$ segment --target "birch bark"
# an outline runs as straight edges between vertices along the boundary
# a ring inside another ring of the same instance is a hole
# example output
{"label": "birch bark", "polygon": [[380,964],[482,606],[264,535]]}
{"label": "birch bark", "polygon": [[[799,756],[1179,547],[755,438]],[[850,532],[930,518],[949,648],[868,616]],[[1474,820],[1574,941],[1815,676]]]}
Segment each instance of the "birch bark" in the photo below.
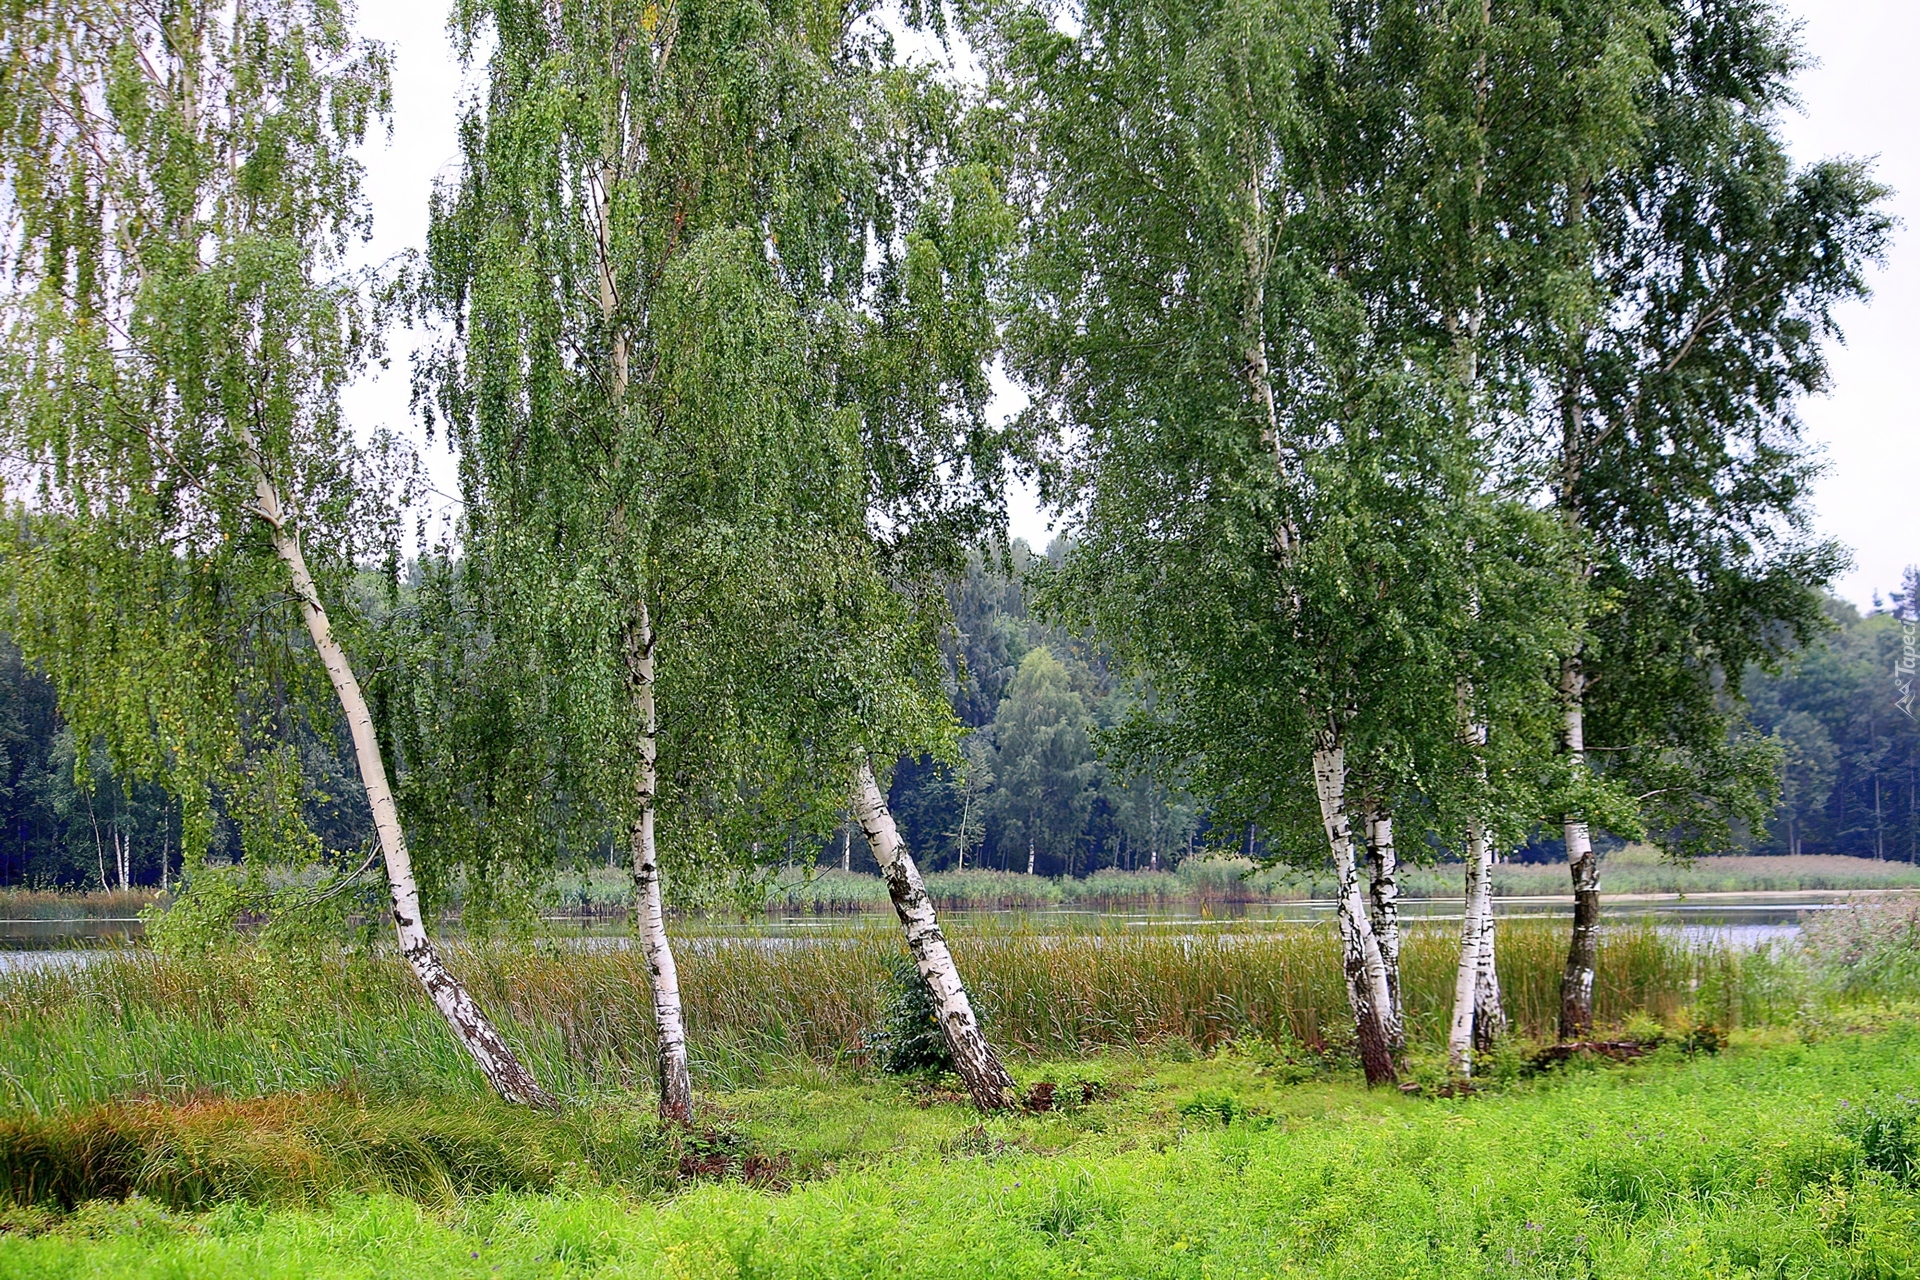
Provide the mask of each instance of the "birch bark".
{"label": "birch bark", "polygon": [[[1589,1039],[1593,1023],[1593,991],[1598,954],[1600,903],[1598,865],[1587,822],[1578,814],[1565,815],[1563,829],[1574,896],[1574,920],[1561,991],[1560,1037],[1566,1041]],[[1561,686],[1564,703],[1563,749],[1575,769],[1584,765],[1583,693],[1584,679],[1577,656],[1563,661]]]}
{"label": "birch bark", "polygon": [[643,601],[627,631],[625,653],[630,697],[639,727],[638,761],[635,773],[636,810],[630,834],[638,931],[647,967],[655,1022],[659,1111],[663,1119],[682,1126],[692,1122],[692,1091],[681,995],[674,955],[665,929],[662,884],[655,837],[657,785],[657,719],[654,693],[657,634],[651,629],[649,612]]}
{"label": "birch bark", "polygon": [[1472,1072],[1476,1035],[1477,993],[1483,948],[1481,916],[1484,884],[1488,876],[1485,853],[1488,846],[1479,819],[1469,821],[1468,849],[1464,864],[1463,912],[1453,1005],[1448,1038],[1448,1063],[1450,1072],[1457,1077],[1469,1078]]}
{"label": "birch bark", "polygon": [[280,495],[268,475],[255,440],[242,433],[255,481],[255,513],[268,526],[277,554],[287,568],[304,621],[345,714],[388,875],[391,908],[400,950],[433,1002],[495,1090],[509,1102],[552,1108],[558,1103],[534,1080],[458,979],[449,972],[425,930],[415,878],[368,705],[348,659],[333,634],[295,532],[288,525]]}
{"label": "birch bark", "polygon": [[1405,1048],[1404,1016],[1400,978],[1400,928],[1398,916],[1397,857],[1393,836],[1391,814],[1377,808],[1368,814],[1366,824],[1369,882],[1369,914],[1384,968],[1388,1001],[1384,1019],[1389,1048],[1396,1055]]}
{"label": "birch bark", "polygon": [[863,755],[856,764],[853,780],[853,812],[879,864],[913,959],[933,998],[938,1021],[958,1071],[978,1107],[984,1111],[1003,1110],[1012,1104],[1015,1084],[981,1030],[938,921],[936,911],[915,864],[903,842],[869,761]]}
{"label": "birch bark", "polygon": [[1396,1073],[1383,1013],[1390,1005],[1384,966],[1361,887],[1345,799],[1344,751],[1330,732],[1312,754],[1316,791],[1339,884],[1339,924],[1342,941],[1343,965],[1363,1068],[1369,1085],[1394,1082]]}
{"label": "birch bark", "polygon": [[1476,965],[1474,1043],[1476,1052],[1483,1056],[1489,1053],[1509,1029],[1498,977],[1496,958],[1497,920],[1491,902],[1492,875],[1490,858],[1482,878],[1483,901],[1480,913],[1481,928],[1478,961]]}

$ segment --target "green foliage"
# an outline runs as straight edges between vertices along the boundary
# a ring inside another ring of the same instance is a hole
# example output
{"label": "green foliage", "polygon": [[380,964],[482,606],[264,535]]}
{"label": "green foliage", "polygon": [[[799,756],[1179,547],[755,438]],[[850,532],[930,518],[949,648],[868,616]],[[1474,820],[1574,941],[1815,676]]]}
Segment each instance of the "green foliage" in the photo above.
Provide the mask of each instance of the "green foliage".
{"label": "green foliage", "polygon": [[[1607,156],[1633,127],[1620,87],[1644,71],[1645,15],[1632,5],[1604,6],[1562,25],[1502,10],[1489,31],[1468,11],[1228,2],[1092,8],[1072,38],[1024,9],[1007,19],[999,72],[1027,130],[1034,201],[1012,342],[1015,365],[1038,401],[1033,429],[1054,431],[1050,495],[1084,513],[1064,566],[1042,589],[1053,613],[1092,630],[1153,692],[1112,743],[1115,756],[1179,773],[1207,800],[1215,839],[1236,839],[1254,823],[1296,852],[1316,847],[1308,753],[1323,734],[1345,746],[1355,800],[1383,802],[1456,844],[1469,814],[1494,821],[1501,844],[1515,844],[1568,781],[1549,761],[1551,679],[1578,612],[1562,528],[1524,504],[1495,442],[1525,376],[1522,312],[1550,290],[1549,250],[1516,234],[1553,204],[1552,150]],[[1492,729],[1485,751],[1469,745],[1463,719]],[[1590,80],[1543,73],[1562,64],[1594,68]],[[1470,86],[1501,84],[1490,106]]]}
{"label": "green foliage", "polygon": [[1885,192],[1862,163],[1844,158],[1794,165],[1779,121],[1792,102],[1791,78],[1806,62],[1787,16],[1772,4],[1670,5],[1652,52],[1655,75],[1635,90],[1643,126],[1630,152],[1606,171],[1594,171],[1576,212],[1591,239],[1570,266],[1595,304],[1557,323],[1564,348],[1542,371],[1555,390],[1533,413],[1561,512],[1582,537],[1593,591],[1579,658],[1588,680],[1587,743],[1599,749],[1602,779],[1623,794],[1642,797],[1647,829],[1667,850],[1687,856],[1724,850],[1772,812],[1782,761],[1742,720],[1740,698],[1749,664],[1771,665],[1822,630],[1820,590],[1845,561],[1842,551],[1810,534],[1807,495],[1817,461],[1802,435],[1797,405],[1827,383],[1826,345],[1837,336],[1836,310],[1867,293],[1866,272],[1888,243]]}
{"label": "green foliage", "polygon": [[[420,767],[406,804],[481,886],[542,865],[553,845],[530,834],[560,826],[571,844],[588,844],[631,819],[643,725],[632,655],[654,654],[661,849],[682,875],[720,881],[782,854],[790,835],[826,830],[839,812],[853,750],[949,749],[952,725],[934,695],[932,630],[887,576],[917,562],[908,541],[929,536],[945,494],[935,476],[967,471],[953,436],[956,404],[984,400],[977,348],[992,337],[981,316],[990,264],[1009,227],[990,173],[959,155],[952,94],[903,65],[853,11],[796,10],[749,0],[716,4],[534,5],[507,0],[461,6],[455,22],[471,48],[488,47],[488,89],[463,122],[463,171],[438,197],[417,305],[450,321],[450,339],[427,370],[433,402],[463,454],[466,560],[442,566],[406,661],[421,679],[402,733]],[[884,525],[906,541],[883,548],[871,531]]]}
{"label": "green foliage", "polygon": [[1003,855],[1013,864],[1028,845],[1064,864],[1069,875],[1075,871],[1099,773],[1092,742],[1093,721],[1080,695],[1069,686],[1066,668],[1047,648],[1035,648],[1023,658],[993,719]]}
{"label": "green foliage", "polygon": [[1858,1144],[1863,1164],[1910,1186],[1920,1185],[1920,1101],[1901,1095],[1859,1105],[1845,1104],[1843,1131]]}
{"label": "green foliage", "polygon": [[881,999],[881,1024],[870,1040],[876,1063],[888,1073],[904,1075],[936,1075],[954,1070],[951,1053],[938,1021],[938,1012],[928,985],[909,956],[900,955],[889,961],[886,987]]}
{"label": "green foliage", "polygon": [[7,496],[11,544],[0,562],[14,639],[52,677],[76,743],[102,742],[122,784],[163,782],[184,804],[178,846],[197,859],[215,833],[215,793],[304,731],[331,739],[338,714],[297,628],[286,576],[254,508],[256,462],[282,491],[324,594],[337,600],[361,556],[393,551],[398,530],[374,476],[391,444],[362,449],[337,411],[336,392],[375,351],[361,284],[343,266],[348,239],[365,225],[354,149],[390,103],[385,50],[354,39],[334,5],[286,0],[247,7],[244,22],[210,3],[155,10],[103,0],[99,3],[16,6],[0,35],[0,199],[17,234],[8,254],[0,424],[18,478]]}
{"label": "green foliage", "polygon": [[1743,688],[1750,699],[1755,727],[1778,745],[1779,806],[1767,816],[1767,829],[1757,844],[1762,851],[1838,853],[1920,862],[1920,798],[1907,783],[1920,756],[1920,722],[1901,711],[1898,672],[1916,613],[1915,588],[1920,585],[1920,570],[1910,569],[1895,612],[1876,609],[1863,616],[1854,606],[1833,598],[1825,600],[1828,634],[1802,647],[1779,671],[1748,670]]}

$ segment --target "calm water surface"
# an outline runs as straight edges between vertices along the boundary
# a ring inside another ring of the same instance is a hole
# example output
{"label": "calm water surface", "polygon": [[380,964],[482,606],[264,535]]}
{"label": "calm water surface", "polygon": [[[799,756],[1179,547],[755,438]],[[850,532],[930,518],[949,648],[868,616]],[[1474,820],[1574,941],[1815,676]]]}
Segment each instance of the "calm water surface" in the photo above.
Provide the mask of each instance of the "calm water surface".
{"label": "calm water surface", "polygon": [[[941,914],[953,926],[964,929],[969,923],[1060,933],[1124,931],[1189,937],[1250,935],[1333,922],[1334,904],[1331,900],[1276,903],[1193,904],[1147,908],[1068,908],[1008,911],[950,910]],[[1624,895],[1604,899],[1604,920],[1611,924],[1649,923],[1692,940],[1750,947],[1795,937],[1805,916],[1839,907],[1860,893],[1811,891],[1796,893],[1664,895]],[[143,927],[137,918],[75,920],[0,920],[0,972],[85,961],[99,949],[139,939]],[[786,915],[739,921],[705,919],[676,922],[675,934],[713,946],[731,941],[803,945],[808,937],[867,929],[890,931],[897,927],[888,913],[859,915]],[[547,921],[549,935],[597,946],[624,946],[630,937],[623,920],[556,918]],[[1573,905],[1569,896],[1497,898],[1494,910],[1503,918],[1570,919]],[[1403,921],[1442,923],[1461,919],[1461,898],[1402,899]],[[1918,896],[1920,891],[1881,891]]]}

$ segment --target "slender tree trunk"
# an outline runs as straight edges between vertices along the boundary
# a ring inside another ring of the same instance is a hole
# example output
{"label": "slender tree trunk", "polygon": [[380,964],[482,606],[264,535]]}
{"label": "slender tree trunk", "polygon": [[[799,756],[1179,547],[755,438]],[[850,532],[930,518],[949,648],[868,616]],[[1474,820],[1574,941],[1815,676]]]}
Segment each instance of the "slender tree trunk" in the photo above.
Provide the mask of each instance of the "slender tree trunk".
{"label": "slender tree trunk", "polygon": [[1033,841],[1030,837],[1029,846],[1029,853],[1026,870],[1026,874],[1031,875],[1035,874],[1036,864],[1036,855],[1035,846]]}
{"label": "slender tree trunk", "polygon": [[287,523],[278,491],[268,476],[254,440],[242,439],[253,464],[256,490],[256,513],[270,529],[276,550],[288,570],[305,624],[346,716],[357,762],[386,865],[392,914],[400,950],[444,1018],[499,1095],[510,1102],[546,1107],[558,1105],[531,1076],[464,987],[448,970],[426,932],[410,858],[368,706],[347,657],[335,638],[297,537]]}
{"label": "slender tree trunk", "polygon": [[[1560,1037],[1566,1041],[1589,1039],[1593,1025],[1593,994],[1599,942],[1600,904],[1598,866],[1587,823],[1580,814],[1567,814],[1562,822],[1574,897],[1574,916],[1569,950],[1561,986]],[[1561,686],[1564,703],[1563,750],[1576,770],[1584,764],[1583,702],[1584,680],[1577,656],[1563,661]]]}
{"label": "slender tree trunk", "polygon": [[1481,871],[1477,888],[1479,896],[1477,907],[1478,930],[1475,962],[1473,1044],[1476,1053],[1485,1056],[1509,1029],[1499,985],[1496,960],[1497,920],[1493,905],[1493,867],[1497,860],[1483,825],[1477,824],[1480,850],[1477,856]]}
{"label": "slender tree trunk", "polygon": [[657,635],[651,629],[649,612],[643,602],[626,634],[625,654],[630,696],[639,726],[639,750],[634,782],[636,806],[631,835],[637,921],[643,954],[647,962],[654,1014],[660,1115],[667,1122],[683,1125],[692,1123],[692,1088],[677,967],[665,928],[661,873],[655,837],[657,782],[657,722],[654,692]]}
{"label": "slender tree trunk", "polygon": [[1464,861],[1463,914],[1457,965],[1455,990],[1448,1039],[1448,1062],[1451,1073],[1461,1078],[1471,1077],[1476,1038],[1477,990],[1483,950],[1482,930],[1483,886],[1488,876],[1485,854],[1487,845],[1479,819],[1469,821],[1468,845]]}
{"label": "slender tree trunk", "polygon": [[1390,1006],[1384,966],[1360,884],[1349,819],[1346,811],[1344,751],[1330,731],[1313,754],[1314,781],[1339,885],[1339,924],[1342,940],[1343,964],[1362,1063],[1369,1084],[1392,1083],[1397,1077],[1383,1012]]}
{"label": "slender tree trunk", "polygon": [[957,1070],[981,1111],[1003,1110],[1012,1104],[1016,1085],[981,1030],[938,921],[935,906],[902,839],[869,761],[862,755],[855,767],[853,781],[853,810],[884,877],[912,957],[934,1001],[936,1015]]}
{"label": "slender tree trunk", "polygon": [[1404,1015],[1400,979],[1400,948],[1401,934],[1398,915],[1397,859],[1393,837],[1391,816],[1383,809],[1374,809],[1366,819],[1369,891],[1369,915],[1384,969],[1388,1001],[1384,1019],[1389,1048],[1397,1056],[1405,1047]]}
{"label": "slender tree trunk", "polygon": [[841,863],[841,870],[845,873],[850,872],[850,851],[851,827],[849,826],[843,833],[843,847]]}

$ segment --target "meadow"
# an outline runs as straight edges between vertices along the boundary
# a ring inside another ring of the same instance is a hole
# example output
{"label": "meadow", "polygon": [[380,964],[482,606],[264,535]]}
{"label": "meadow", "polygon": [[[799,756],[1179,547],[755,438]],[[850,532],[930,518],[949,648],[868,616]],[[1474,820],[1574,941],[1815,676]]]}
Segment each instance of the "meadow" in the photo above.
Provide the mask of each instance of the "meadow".
{"label": "meadow", "polygon": [[[1507,1082],[1475,1097],[1443,1099],[1364,1090],[1340,1072],[1296,1078],[1266,1053],[1224,1049],[1199,1062],[1103,1055],[1090,1062],[1028,1064],[1023,1076],[1056,1086],[1057,1108],[981,1121],[953,1100],[893,1082],[773,1083],[710,1103],[702,1130],[671,1143],[604,1109],[575,1120],[568,1140],[511,1141],[524,1118],[487,1130],[494,1106],[424,1126],[414,1151],[486,1152],[512,1176],[488,1191],[442,1176],[388,1132],[384,1170],[410,1169],[397,1184],[364,1159],[335,1186],[292,1198],[227,1185],[211,1208],[183,1209],[148,1196],[92,1201],[63,1216],[47,1208],[13,1209],[0,1240],[0,1277],[227,1276],[1015,1277],[1536,1276],[1909,1276],[1920,1263],[1920,1107],[1914,1101],[1920,1033],[1912,1019],[1890,1014],[1828,1033],[1747,1033],[1718,1056],[1668,1049],[1626,1067],[1577,1069]],[[228,1113],[243,1144],[364,1144],[379,1126],[338,1114],[302,1124],[298,1106]],[[147,1165],[174,1171],[160,1192],[218,1174],[178,1139]],[[308,1113],[352,1113],[350,1103],[304,1100]]]}
{"label": "meadow", "polygon": [[497,1102],[393,958],[380,950],[283,950],[247,940],[189,959],[133,948],[0,977],[0,1237],[0,1275],[1212,1276],[1501,1274],[1906,1275],[1920,1257],[1920,901],[1887,898],[1810,920],[1804,945],[1738,951],[1639,926],[1610,929],[1601,956],[1600,1018],[1645,1054],[1624,1065],[1548,1061],[1564,933],[1550,920],[1500,924],[1501,974],[1515,1030],[1465,1095],[1449,1087],[1439,1047],[1451,980],[1452,929],[1411,929],[1403,961],[1410,1036],[1406,1093],[1360,1086],[1333,931],[1309,926],[1167,937],[1113,928],[1053,934],[984,921],[955,930],[955,946],[991,1035],[1008,1051],[1027,1106],[982,1120],[949,1078],[888,1076],[874,1053],[899,994],[893,933],[855,916],[808,940],[684,937],[681,965],[702,1100],[693,1130],[662,1128],[651,1111],[646,987],[635,951],[554,940],[453,948],[456,964],[566,1108],[556,1116]]}

